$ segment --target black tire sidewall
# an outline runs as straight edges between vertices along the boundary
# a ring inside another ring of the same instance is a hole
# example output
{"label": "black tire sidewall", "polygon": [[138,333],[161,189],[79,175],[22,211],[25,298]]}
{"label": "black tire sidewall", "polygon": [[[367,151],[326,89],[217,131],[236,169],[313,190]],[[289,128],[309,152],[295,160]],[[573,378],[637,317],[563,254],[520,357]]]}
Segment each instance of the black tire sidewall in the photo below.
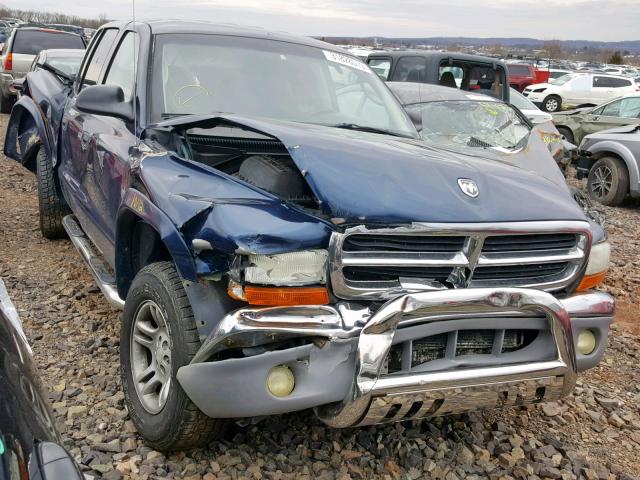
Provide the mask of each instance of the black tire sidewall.
{"label": "black tire sidewall", "polygon": [[[129,403],[129,414],[141,433],[148,442],[163,441],[175,436],[180,423],[179,415],[190,401],[180,386],[176,377],[177,371],[180,367],[189,363],[191,359],[184,345],[185,339],[183,333],[182,319],[178,318],[179,312],[170,288],[166,284],[168,280],[155,275],[144,269],[136,277],[127,297],[123,314],[120,350],[123,388]],[[139,306],[144,300],[153,300],[164,313],[171,345],[171,355],[172,383],[167,401],[161,411],[156,414],[152,414],[146,411],[138,398],[132,377],[130,349],[135,316]]]}
{"label": "black tire sidewall", "polygon": [[575,144],[575,137],[571,129],[570,129],[566,127],[557,127],[558,130],[560,134],[564,136],[567,141],[573,144]]}
{"label": "black tire sidewall", "polygon": [[[628,180],[626,168],[619,160],[611,157],[605,157],[598,160],[589,171],[587,182],[588,193],[591,198],[605,205],[615,206],[621,203],[626,195],[628,190]],[[612,184],[611,189],[605,197],[599,198],[593,194],[592,182],[595,177],[595,171],[603,165],[607,166],[612,173]]]}

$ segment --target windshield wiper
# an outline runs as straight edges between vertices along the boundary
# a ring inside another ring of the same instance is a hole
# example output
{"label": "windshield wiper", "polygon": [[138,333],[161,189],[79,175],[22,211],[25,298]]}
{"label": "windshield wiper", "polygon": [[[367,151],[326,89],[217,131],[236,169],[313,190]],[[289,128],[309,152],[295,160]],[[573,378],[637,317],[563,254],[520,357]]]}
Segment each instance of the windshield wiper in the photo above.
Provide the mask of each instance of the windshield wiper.
{"label": "windshield wiper", "polygon": [[64,72],[58,69],[57,68],[45,63],[46,64],[43,64],[39,65],[39,67],[63,79],[65,83],[69,83],[70,84],[74,82],[75,78],[75,77]]}
{"label": "windshield wiper", "polygon": [[414,137],[396,132],[384,129],[368,126],[364,126],[352,123],[338,123],[340,124],[327,125],[330,127],[358,131],[382,134],[400,137],[405,138],[414,138]]}

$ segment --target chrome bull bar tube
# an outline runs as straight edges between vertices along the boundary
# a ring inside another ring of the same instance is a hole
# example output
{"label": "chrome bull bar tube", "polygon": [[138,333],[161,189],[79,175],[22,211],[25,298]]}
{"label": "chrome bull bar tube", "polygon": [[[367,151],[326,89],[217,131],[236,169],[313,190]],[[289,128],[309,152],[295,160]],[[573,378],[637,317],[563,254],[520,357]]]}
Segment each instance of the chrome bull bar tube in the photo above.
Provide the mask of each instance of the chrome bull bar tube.
{"label": "chrome bull bar tube", "polygon": [[[321,420],[333,427],[349,427],[383,422],[386,418],[398,420],[398,414],[418,408],[418,415],[412,414],[412,418],[448,413],[454,413],[478,408],[478,399],[489,398],[492,405],[527,403],[536,400],[540,388],[550,389],[545,399],[555,399],[567,395],[573,388],[577,377],[570,316],[562,303],[550,294],[539,290],[514,288],[494,289],[484,288],[425,292],[405,295],[386,303],[372,316],[359,333],[354,380],[349,393],[342,402],[317,408],[316,412]],[[556,358],[550,361],[452,371],[398,375],[380,377],[381,368],[391,346],[395,332],[404,316],[418,311],[425,322],[442,314],[458,314],[462,317],[467,313],[529,312],[546,315],[557,351]],[[393,415],[389,415],[390,406],[397,407]],[[441,408],[445,402],[455,406]],[[513,399],[509,399],[509,391],[514,392]]]}

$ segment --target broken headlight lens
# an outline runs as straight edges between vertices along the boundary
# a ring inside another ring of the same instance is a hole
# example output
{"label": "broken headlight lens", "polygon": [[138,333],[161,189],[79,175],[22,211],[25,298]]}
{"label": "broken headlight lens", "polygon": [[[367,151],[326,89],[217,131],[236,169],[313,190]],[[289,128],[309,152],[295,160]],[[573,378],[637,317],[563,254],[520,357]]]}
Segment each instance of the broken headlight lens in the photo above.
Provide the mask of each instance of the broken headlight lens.
{"label": "broken headlight lens", "polygon": [[308,250],[304,251],[272,255],[262,255],[252,254],[248,256],[249,264],[244,270],[244,283],[283,286],[300,286],[326,283],[326,276],[328,252],[324,250]]}

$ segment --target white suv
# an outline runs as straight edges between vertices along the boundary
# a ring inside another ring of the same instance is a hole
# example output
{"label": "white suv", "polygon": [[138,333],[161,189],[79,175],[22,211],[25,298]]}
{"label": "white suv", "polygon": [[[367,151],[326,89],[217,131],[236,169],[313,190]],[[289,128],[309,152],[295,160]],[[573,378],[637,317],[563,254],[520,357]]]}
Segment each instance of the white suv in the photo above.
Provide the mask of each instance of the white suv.
{"label": "white suv", "polygon": [[636,92],[639,88],[632,78],[603,74],[573,73],[562,76],[547,83],[536,84],[526,87],[523,92],[531,101],[539,105],[548,112],[558,112],[562,107],[574,107],[580,105],[597,105],[629,93]]}

